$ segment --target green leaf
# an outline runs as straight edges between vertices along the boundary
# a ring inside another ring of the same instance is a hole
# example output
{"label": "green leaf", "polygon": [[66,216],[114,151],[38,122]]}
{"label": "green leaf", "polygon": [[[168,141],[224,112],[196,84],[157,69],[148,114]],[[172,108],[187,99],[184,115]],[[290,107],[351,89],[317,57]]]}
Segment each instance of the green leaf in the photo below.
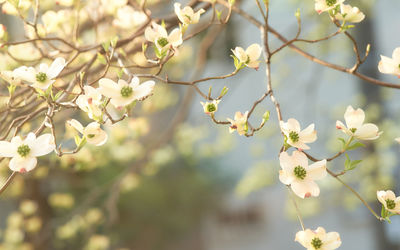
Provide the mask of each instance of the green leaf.
{"label": "green leaf", "polygon": [[339,138],[341,137],[337,138],[338,140],[342,142],[342,147],[343,149],[346,144],[346,142],[344,138]]}
{"label": "green leaf", "polygon": [[122,78],[124,71],[123,73],[123,69],[119,69],[117,73],[118,77],[118,78]]}
{"label": "green leaf", "polygon": [[228,88],[225,86],[224,86],[220,94],[221,98],[222,97],[227,94],[227,93],[229,89],[230,88]]}
{"label": "green leaf", "polygon": [[235,3],[235,0],[229,0],[229,3],[232,7]]}
{"label": "green leaf", "polygon": [[220,20],[221,18],[221,16],[222,12],[217,10],[216,11],[217,19]]}
{"label": "green leaf", "polygon": [[346,155],[345,166],[345,171],[349,171],[354,169],[356,168],[358,164],[362,162],[362,160],[357,160],[351,161],[348,155],[349,154],[344,154]]}
{"label": "green leaf", "polygon": [[109,51],[110,43],[109,41],[102,43],[102,46],[105,52],[108,52]]}
{"label": "green leaf", "polygon": [[113,48],[115,48],[117,46],[118,38],[119,40],[118,36],[115,36],[115,37],[111,39],[110,43]]}
{"label": "green leaf", "polygon": [[10,96],[12,96],[15,91],[16,87],[16,85],[12,85],[11,83],[11,85],[7,86],[9,93]]}
{"label": "green leaf", "polygon": [[97,57],[98,55],[97,59],[100,63],[106,65],[107,64],[107,60],[106,60],[105,56],[99,53],[97,53]]}
{"label": "green leaf", "polygon": [[270,116],[270,111],[266,111],[263,116],[263,123],[267,122],[269,120]]}
{"label": "green leaf", "polygon": [[347,149],[348,151],[353,150],[360,147],[366,147],[365,144],[364,144],[360,142],[356,142],[351,145],[347,147]]}
{"label": "green leaf", "polygon": [[54,96],[53,101],[57,101],[61,96],[63,93],[63,91],[60,91]]}
{"label": "green leaf", "polygon": [[234,60],[234,65],[236,69],[237,70],[238,70],[242,69],[244,65],[243,64],[239,62],[239,60],[236,56],[232,55],[231,56]]}

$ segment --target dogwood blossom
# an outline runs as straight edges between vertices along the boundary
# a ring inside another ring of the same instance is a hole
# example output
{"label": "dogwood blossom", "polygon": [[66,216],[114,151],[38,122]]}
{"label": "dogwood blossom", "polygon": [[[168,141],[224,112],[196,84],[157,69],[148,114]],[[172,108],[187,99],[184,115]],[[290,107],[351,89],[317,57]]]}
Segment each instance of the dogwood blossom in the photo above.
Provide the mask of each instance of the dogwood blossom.
{"label": "dogwood blossom", "polygon": [[336,121],[336,128],[342,130],[346,134],[355,138],[362,140],[374,140],[378,138],[384,132],[379,132],[378,128],[375,124],[369,123],[363,124],[365,118],[365,114],[363,110],[359,108],[355,111],[352,106],[348,106],[344,115],[345,120],[347,127],[340,121]]}
{"label": "dogwood blossom", "polygon": [[84,94],[80,95],[79,96],[76,101],[76,103],[79,107],[82,110],[88,114],[89,118],[97,120],[101,119],[102,115],[102,111],[100,107],[102,103],[102,95],[98,90],[88,85],[84,86]]}
{"label": "dogwood blossom", "polygon": [[100,88],[99,89],[100,93],[109,98],[111,98],[111,104],[118,108],[123,107],[131,103],[136,100],[140,100],[144,99],[150,95],[151,95],[154,88],[155,82],[153,81],[147,81],[141,84],[138,77],[134,77],[129,84],[124,80],[120,79],[117,83],[108,78],[104,78],[100,79],[99,84]]}
{"label": "dogwood blossom", "polygon": [[179,28],[174,28],[168,36],[167,30],[162,26],[154,22],[152,22],[151,27],[147,27],[145,30],[145,39],[155,44],[158,50],[162,52],[168,50],[170,47],[175,48],[182,44],[183,40],[182,39],[182,34]]}
{"label": "dogwood blossom", "polygon": [[323,12],[331,10],[335,8],[340,4],[341,4],[346,0],[315,0],[315,9],[319,15],[320,14]]}
{"label": "dogwood blossom", "polygon": [[43,89],[47,89],[51,84],[55,82],[55,79],[64,68],[66,63],[64,58],[58,57],[51,63],[50,67],[44,63],[40,64],[38,70],[32,67],[28,67],[24,66],[17,68],[15,72],[15,76],[31,84],[32,87]]}
{"label": "dogwood blossom", "polygon": [[100,124],[96,122],[92,122],[90,123],[85,127],[78,121],[74,119],[67,121],[68,124],[73,127],[85,137],[87,142],[96,146],[100,146],[104,144],[107,140],[108,136],[106,132],[100,128]]}
{"label": "dogwood blossom", "polygon": [[377,196],[378,200],[382,203],[386,210],[388,210],[388,211],[396,214],[400,214],[400,196],[398,197],[396,197],[394,192],[390,190],[386,190],[388,191],[377,191]]}
{"label": "dogwood blossom", "polygon": [[395,49],[392,54],[392,58],[389,58],[385,56],[381,55],[381,60],[378,65],[378,68],[381,73],[388,74],[396,75],[396,76],[400,77],[400,47],[399,47]]}
{"label": "dogwood blossom", "polygon": [[248,115],[248,111],[247,111],[243,114],[239,111],[235,113],[234,120],[227,118],[227,119],[231,124],[231,126],[229,128],[229,132],[232,133],[236,130],[239,135],[243,135],[247,133],[248,129],[247,119]]}
{"label": "dogwood blossom", "polygon": [[0,77],[7,82],[12,85],[20,85],[21,83],[21,79],[18,75],[17,68],[12,71],[8,71],[8,70],[0,72]]}
{"label": "dogwood blossom", "polygon": [[[74,17],[72,11],[67,9],[63,9],[56,12],[52,10],[47,11],[41,16],[43,23],[44,27],[47,33],[60,32],[60,34],[68,34],[72,31],[72,27],[68,24]],[[62,32],[59,31],[61,30]]]}
{"label": "dogwood blossom", "polygon": [[9,166],[11,170],[22,173],[30,171],[37,165],[37,161],[36,157],[41,156],[48,154],[54,150],[55,146],[53,136],[50,134],[44,134],[36,138],[36,134],[30,132],[24,140],[20,136],[16,136],[12,138],[11,142],[5,141],[0,141],[0,157],[10,157],[12,158],[9,163]]}
{"label": "dogwood blossom", "polygon": [[214,100],[211,102],[201,102],[199,103],[203,106],[203,110],[205,114],[211,114],[215,113],[218,109],[218,105],[220,101],[221,100]]}
{"label": "dogwood blossom", "polygon": [[137,11],[133,8],[131,6],[127,5],[122,7],[117,10],[117,16],[115,20],[114,18],[113,25],[114,25],[122,29],[131,29],[142,24],[147,20],[147,16],[142,12],[141,11]]}
{"label": "dogwood blossom", "polygon": [[352,23],[358,23],[362,21],[365,17],[365,15],[356,7],[352,7],[351,5],[341,4],[340,7],[341,11],[335,15],[335,17],[336,19]]}
{"label": "dogwood blossom", "polygon": [[305,144],[314,142],[317,138],[317,133],[315,129],[314,128],[314,124],[309,125],[306,129],[302,130],[301,130],[299,122],[295,119],[294,118],[290,118],[287,122],[280,121],[280,126],[282,131],[287,139],[286,142],[290,145],[302,150],[311,149]]}
{"label": "dogwood blossom", "polygon": [[279,178],[282,183],[290,186],[294,193],[301,198],[313,196],[315,197],[319,195],[320,191],[319,187],[313,180],[319,180],[323,178],[327,175],[326,166],[326,159],[316,162],[309,166],[307,156],[303,153],[299,151],[294,151],[291,156],[286,152],[282,152],[279,157],[282,170],[279,171]]}
{"label": "dogwood blossom", "polygon": [[0,3],[3,2],[4,2],[2,6],[2,12],[5,14],[19,16],[20,14],[24,15],[28,11],[31,6],[31,1],[29,0],[19,0],[16,5],[14,5],[9,1],[1,1]]}
{"label": "dogwood blossom", "polygon": [[299,242],[301,245],[309,250],[331,250],[339,248],[342,242],[341,241],[339,233],[333,232],[326,233],[325,229],[319,226],[315,231],[308,229],[296,233],[295,241]]}
{"label": "dogwood blossom", "polygon": [[258,44],[251,44],[245,51],[244,49],[240,47],[236,47],[234,51],[233,49],[232,51],[234,55],[238,60],[241,65],[244,65],[248,67],[258,69],[260,61],[258,61],[262,51],[261,46]]}
{"label": "dogwood blossom", "polygon": [[179,3],[175,3],[174,5],[174,9],[177,16],[181,23],[185,25],[194,24],[198,23],[200,18],[200,15],[204,13],[206,11],[203,9],[201,9],[195,13],[193,9],[189,6],[185,6],[182,10],[181,8],[181,4]]}

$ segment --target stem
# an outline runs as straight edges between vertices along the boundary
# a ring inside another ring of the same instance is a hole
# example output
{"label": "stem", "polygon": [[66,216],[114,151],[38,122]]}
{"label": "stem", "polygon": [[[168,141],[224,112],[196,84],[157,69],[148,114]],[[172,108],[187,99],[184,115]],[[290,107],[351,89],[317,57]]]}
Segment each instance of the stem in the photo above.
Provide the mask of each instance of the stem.
{"label": "stem", "polygon": [[288,191],[289,189],[290,197],[293,203],[296,210],[296,213],[302,229],[304,231],[305,229],[302,217],[299,209],[294,196],[293,193],[293,192],[289,186],[287,184]]}

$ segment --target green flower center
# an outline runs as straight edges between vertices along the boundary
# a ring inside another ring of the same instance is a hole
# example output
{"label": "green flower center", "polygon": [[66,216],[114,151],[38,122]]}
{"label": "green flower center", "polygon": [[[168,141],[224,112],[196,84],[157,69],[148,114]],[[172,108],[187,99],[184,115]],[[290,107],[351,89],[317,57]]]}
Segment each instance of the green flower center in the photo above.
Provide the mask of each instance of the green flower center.
{"label": "green flower center", "polygon": [[396,206],[395,201],[390,199],[387,199],[386,202],[387,208],[390,209],[394,209]]}
{"label": "green flower center", "polygon": [[120,92],[123,98],[124,97],[128,97],[132,95],[133,91],[133,89],[132,88],[128,86],[124,86],[121,90]]}
{"label": "green flower center", "polygon": [[39,82],[44,83],[47,79],[47,74],[42,72],[40,72],[36,74],[36,80]]}
{"label": "green flower center", "polygon": [[209,112],[212,113],[210,112],[215,112],[217,108],[216,107],[213,103],[209,103],[206,108],[208,113]]}
{"label": "green flower center", "polygon": [[296,132],[292,131],[289,133],[289,137],[292,141],[293,142],[295,143],[299,141],[299,134]]}
{"label": "green flower center", "polygon": [[400,69],[400,64],[398,66]]}
{"label": "green flower center", "polygon": [[304,179],[306,176],[307,172],[304,167],[303,167],[299,165],[300,166],[296,166],[294,169],[294,175],[298,178],[302,180],[304,180]]}
{"label": "green flower center", "polygon": [[353,133],[355,133],[357,130],[357,128],[350,128],[349,130]]}
{"label": "green flower center", "polygon": [[327,6],[331,6],[330,7],[336,4],[337,2],[337,0],[326,0],[326,2]]}
{"label": "green flower center", "polygon": [[312,239],[311,244],[315,249],[320,249],[322,245],[322,241],[318,238],[316,237]]}
{"label": "green flower center", "polygon": [[95,134],[88,134],[87,137],[90,138],[94,138],[95,136]]}
{"label": "green flower center", "polygon": [[168,41],[166,38],[161,38],[157,40],[158,45],[160,45],[162,47],[166,46],[169,42]]}
{"label": "green flower center", "polygon": [[30,153],[30,149],[28,145],[22,144],[24,145],[22,145],[17,148],[17,152],[21,157],[25,157]]}

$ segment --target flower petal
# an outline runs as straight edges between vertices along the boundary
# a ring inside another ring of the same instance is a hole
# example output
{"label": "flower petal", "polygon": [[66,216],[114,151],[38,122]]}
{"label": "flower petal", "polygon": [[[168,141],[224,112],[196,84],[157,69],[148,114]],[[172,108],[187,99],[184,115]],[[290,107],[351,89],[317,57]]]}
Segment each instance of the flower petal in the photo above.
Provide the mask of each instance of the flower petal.
{"label": "flower petal", "polygon": [[23,157],[25,158],[19,157],[18,156],[12,158],[9,163],[9,168],[13,171],[22,173],[30,171],[36,167],[37,163],[37,159],[34,157]]}
{"label": "flower petal", "polygon": [[12,157],[17,156],[17,149],[15,145],[14,144],[7,141],[0,141],[0,157]]}
{"label": "flower petal", "polygon": [[64,58],[60,57],[57,57],[52,63],[47,72],[47,74],[50,79],[54,79],[55,78],[59,75],[66,65],[66,62]]}
{"label": "flower petal", "polygon": [[84,128],[82,124],[78,121],[74,119],[70,119],[72,120],[67,121],[67,124],[71,126],[81,133],[82,134],[83,134]]}
{"label": "flower petal", "polygon": [[359,108],[356,110],[354,110],[352,106],[348,106],[344,115],[344,116],[346,123],[348,129],[356,128],[357,130],[362,125],[365,119],[365,114],[363,110]]}
{"label": "flower petal", "polygon": [[250,61],[256,61],[260,57],[262,50],[259,44],[252,44],[246,49],[246,53],[250,59]]}
{"label": "flower petal", "polygon": [[114,98],[119,97],[121,96],[120,91],[121,93],[121,89],[119,85],[110,79],[106,78],[103,78],[99,80],[99,89],[98,89],[101,94],[109,98]]}
{"label": "flower petal", "polygon": [[382,132],[381,131],[380,133],[378,128],[375,124],[369,123],[365,124],[364,124],[359,128],[358,128],[354,134],[355,137],[362,140],[374,140],[378,138]]}
{"label": "flower petal", "polygon": [[291,183],[291,187],[294,193],[301,198],[303,198],[311,196],[317,197],[319,195],[320,191],[320,190],[317,184],[313,181],[294,181]]}
{"label": "flower petal", "polygon": [[324,158],[324,160],[316,162],[308,167],[307,170],[307,178],[311,178],[313,180],[318,180],[323,178],[326,177],[327,173],[326,168],[326,161]]}
{"label": "flower petal", "polygon": [[31,151],[30,155],[35,156],[42,156],[51,153],[55,148],[54,140],[53,135],[48,133],[49,134],[44,134],[38,137],[37,137],[35,141],[29,145],[31,147]]}
{"label": "flower petal", "polygon": [[134,93],[133,93],[136,100],[139,100],[144,98],[152,94],[155,84],[155,82],[153,81],[146,81],[138,86],[134,89]]}

